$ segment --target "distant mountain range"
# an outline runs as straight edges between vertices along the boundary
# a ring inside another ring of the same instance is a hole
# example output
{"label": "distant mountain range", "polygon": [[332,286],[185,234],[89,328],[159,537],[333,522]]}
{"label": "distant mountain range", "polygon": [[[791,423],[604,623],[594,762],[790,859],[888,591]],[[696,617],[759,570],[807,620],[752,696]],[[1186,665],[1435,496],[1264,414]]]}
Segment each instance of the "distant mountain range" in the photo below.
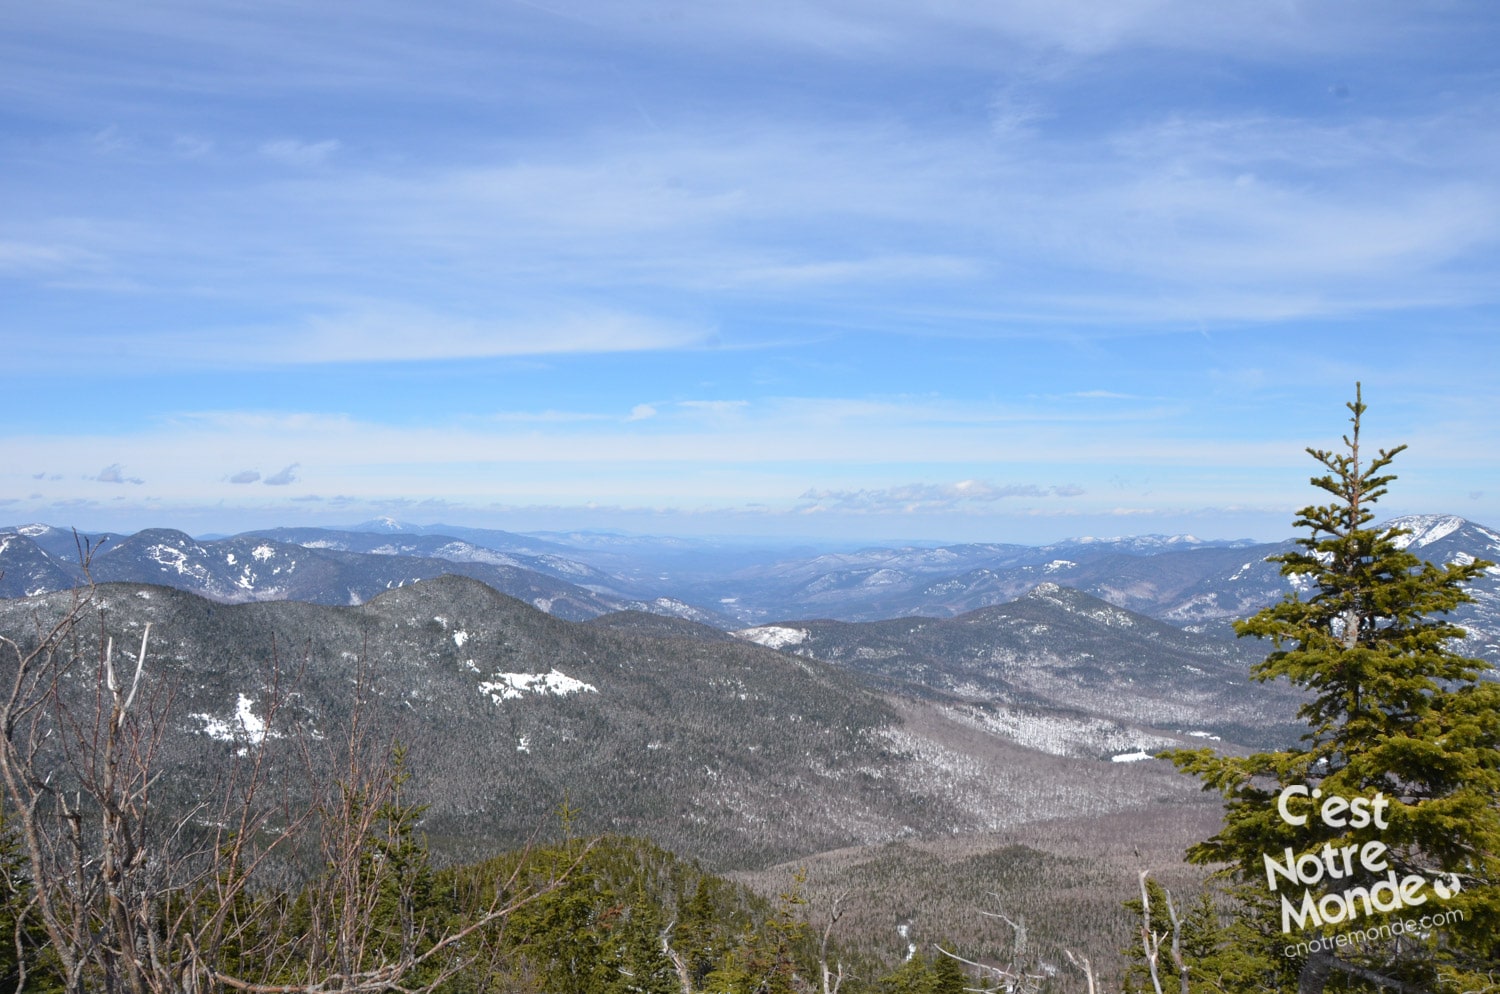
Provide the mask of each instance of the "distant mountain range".
{"label": "distant mountain range", "polygon": [[[581,620],[620,610],[639,610],[691,620],[727,630],[787,619],[823,618],[852,622],[911,616],[948,617],[1014,600],[1044,582],[1070,587],[1182,629],[1227,633],[1228,624],[1295,590],[1265,558],[1293,547],[1291,543],[1207,542],[1188,536],[1076,539],[1041,547],[977,544],[822,552],[697,540],[565,533],[534,536],[449,525],[413,526],[382,518],[347,529],[284,528],[200,541],[179,532],[155,529],[129,536],[101,535],[92,570],[96,580],[162,583],[226,602],[286,599],[328,604],[356,604],[394,587],[446,574],[467,575],[562,618]],[[82,581],[73,533],[42,524],[0,530],[0,596],[12,597],[67,588]],[[1389,523],[1411,530],[1410,545],[1423,557],[1440,563],[1478,559],[1500,561],[1500,534],[1454,515],[1397,518]],[[1470,632],[1464,651],[1500,661],[1500,569],[1492,569],[1471,588],[1477,600],[1455,616]]]}
{"label": "distant mountain range", "polygon": [[[288,599],[321,604],[359,604],[387,590],[445,575],[469,576],[558,617],[581,620],[620,610],[653,610],[714,623],[724,618],[666,598],[635,599],[614,589],[608,576],[582,563],[547,553],[528,555],[503,552],[448,537],[389,536],[322,529],[277,529],[204,542],[170,529],[150,529],[128,536],[102,535],[87,537],[96,548],[88,570],[95,582],[134,582],[162,584],[226,603]],[[42,524],[0,530],[0,596],[17,597],[71,588],[85,582],[74,533]]]}

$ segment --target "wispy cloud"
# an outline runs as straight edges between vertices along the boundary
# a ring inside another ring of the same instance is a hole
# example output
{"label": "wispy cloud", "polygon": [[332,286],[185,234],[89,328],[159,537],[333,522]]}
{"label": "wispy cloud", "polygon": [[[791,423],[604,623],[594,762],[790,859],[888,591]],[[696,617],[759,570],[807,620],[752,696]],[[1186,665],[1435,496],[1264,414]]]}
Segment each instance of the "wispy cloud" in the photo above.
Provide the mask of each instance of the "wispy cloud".
{"label": "wispy cloud", "polygon": [[[288,361],[323,362],[415,360],[467,357],[527,356],[643,351],[690,346],[703,340],[705,330],[606,308],[582,308],[515,316],[500,320],[471,320],[418,309],[389,306],[308,320],[306,327],[282,343],[281,355]],[[268,351],[276,355],[275,344]]]}
{"label": "wispy cloud", "polygon": [[326,140],[315,142],[304,142],[292,139],[279,139],[261,144],[260,151],[262,155],[284,164],[303,167],[321,165],[340,148],[340,142],[336,140]]}
{"label": "wispy cloud", "polygon": [[689,412],[715,418],[731,418],[744,412],[751,406],[748,400],[685,400],[677,402],[678,407]]}
{"label": "wispy cloud", "polygon": [[60,273],[77,272],[97,272],[103,263],[102,257],[96,252],[57,240],[58,236],[66,237],[68,233],[53,230],[37,232],[43,240],[37,241],[0,240],[0,273],[20,277],[28,276],[55,279]]}
{"label": "wispy cloud", "polygon": [[928,484],[916,483],[888,488],[848,490],[810,490],[800,495],[797,510],[803,513],[926,513],[957,510],[966,506],[987,505],[1004,500],[1063,498],[1076,497],[1086,493],[1082,488],[1069,485],[1040,486],[1033,484],[995,484],[983,481],[968,480],[952,484]]}
{"label": "wispy cloud", "polygon": [[[115,358],[118,367],[189,369],[435,361],[461,359],[630,353],[696,347],[712,333],[704,327],[604,308],[577,307],[498,319],[476,320],[390,302],[384,306],[368,305],[349,311],[299,316],[282,325],[233,326],[223,325],[186,331],[145,331],[133,336],[130,355]],[[44,340],[34,339],[19,346],[17,360],[28,365],[56,363],[58,354]],[[83,331],[73,336],[75,349],[104,355],[114,351],[115,334]]]}
{"label": "wispy cloud", "polygon": [[[1474,137],[1500,132],[1500,118],[1480,101],[1392,119],[1345,121],[1290,114],[1175,111],[1081,133],[1058,126],[996,138],[969,125],[884,118],[836,121],[748,115],[723,122],[668,124],[648,136],[618,125],[591,128],[585,140],[538,139],[523,158],[477,151],[455,161],[343,164],[319,143],[289,145],[277,154],[326,166],[290,182],[239,181],[212,191],[216,225],[190,224],[207,192],[193,180],[163,186],[147,234],[132,242],[134,206],[94,195],[95,222],[59,241],[38,224],[0,245],[0,268],[43,279],[66,273],[151,286],[131,307],[164,298],[180,303],[171,322],[143,320],[131,353],[176,366],[401,361],[454,357],[591,354],[695,348],[723,334],[752,341],[767,334],[741,312],[774,309],[779,324],[817,319],[912,334],[960,328],[993,338],[1058,327],[1180,327],[1195,323],[1269,322],[1491,301],[1495,294],[1487,260],[1500,229],[1500,142]],[[21,362],[56,361],[47,336],[21,330],[16,351]],[[87,328],[69,334],[79,350],[97,343]]]}
{"label": "wispy cloud", "polygon": [[[1500,199],[1489,172],[1500,167],[1500,150],[1483,142],[1465,149],[1468,167],[1428,166],[1401,151],[1494,129],[1493,114],[1457,122],[1383,123],[1383,133],[1289,118],[1181,118],[1118,130],[1112,137],[1033,136],[996,153],[985,136],[891,124],[829,125],[757,121],[657,135],[650,144],[629,133],[603,134],[588,146],[548,149],[522,163],[389,174],[336,173],[263,193],[239,239],[208,248],[208,259],[246,254],[293,277],[312,254],[349,289],[372,278],[411,283],[422,297],[436,284],[424,272],[423,258],[445,258],[444,281],[458,280],[470,300],[484,300],[483,280],[496,280],[534,309],[538,290],[574,296],[581,287],[729,294],[728,299],[769,291],[785,303],[859,286],[885,296],[897,288],[947,287],[932,299],[991,307],[999,300],[1060,318],[1111,313],[1122,295],[1134,295],[1128,319],[1176,318],[1183,299],[1210,320],[1262,320],[1435,299],[1473,300],[1490,292],[1480,282],[1458,283],[1444,268],[1451,260],[1493,244]],[[418,341],[439,354],[517,354],[690,345],[706,332],[651,313],[553,311],[481,322],[408,302],[383,301],[353,312],[306,318],[296,333],[308,362],[343,356],[411,357]],[[1096,275],[1096,287],[1070,280],[1065,295],[1059,281],[1079,271]],[[869,252],[871,240],[903,244],[902,252]],[[1256,300],[1267,296],[1282,301],[1273,311]]]}
{"label": "wispy cloud", "polygon": [[209,155],[214,151],[215,145],[211,140],[191,135],[178,135],[172,139],[172,149],[178,154],[187,158],[199,158]]}

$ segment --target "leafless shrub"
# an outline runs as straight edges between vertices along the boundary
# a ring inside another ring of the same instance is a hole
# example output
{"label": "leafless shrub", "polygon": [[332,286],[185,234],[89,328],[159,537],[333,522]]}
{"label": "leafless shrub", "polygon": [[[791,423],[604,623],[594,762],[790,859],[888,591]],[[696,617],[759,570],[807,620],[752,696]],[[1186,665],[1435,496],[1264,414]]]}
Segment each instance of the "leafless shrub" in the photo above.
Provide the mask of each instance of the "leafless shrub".
{"label": "leafless shrub", "polygon": [[[415,894],[425,872],[425,852],[411,837],[419,809],[405,802],[403,755],[370,727],[366,682],[358,682],[351,716],[340,733],[324,737],[286,718],[282,668],[273,661],[261,728],[245,732],[214,792],[191,804],[163,802],[164,745],[174,729],[170,683],[150,668],[151,626],[146,625],[134,656],[116,650],[93,586],[78,589],[58,617],[33,616],[31,633],[0,634],[0,788],[33,888],[15,929],[36,926],[44,933],[65,991],[150,994],[244,991],[256,994],[357,994],[378,991],[431,991],[481,953],[477,939],[491,926],[543,891],[498,886],[490,904],[436,921]],[[289,787],[300,773],[301,792]]]}

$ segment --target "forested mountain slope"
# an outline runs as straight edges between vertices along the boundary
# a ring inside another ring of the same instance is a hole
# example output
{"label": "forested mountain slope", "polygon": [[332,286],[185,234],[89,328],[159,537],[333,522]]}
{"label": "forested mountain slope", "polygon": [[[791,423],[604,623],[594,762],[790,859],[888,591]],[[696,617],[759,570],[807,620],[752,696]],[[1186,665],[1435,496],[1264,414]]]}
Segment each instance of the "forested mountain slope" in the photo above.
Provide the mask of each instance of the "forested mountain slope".
{"label": "forested mountain slope", "polygon": [[[967,703],[895,701],[864,688],[858,672],[740,642],[718,642],[563,621],[466,578],[448,577],[399,588],[355,608],[275,601],[227,606],[164,587],[106,583],[95,590],[100,619],[86,624],[132,647],[147,621],[153,626],[146,664],[146,693],[169,728],[159,755],[183,804],[228,768],[261,750],[336,741],[361,684],[368,684],[369,718],[408,746],[416,799],[429,805],[423,826],[446,852],[473,854],[515,843],[553,820],[563,800],[578,812],[578,831],[634,833],[717,866],[759,865],[801,854],[898,838],[995,829],[1039,818],[1079,816],[1179,801],[1196,795],[1194,786],[1155,763],[1113,764],[1097,750],[1086,758],[1031,748]],[[62,611],[71,594],[0,602],[0,631],[22,639],[36,620]],[[1133,744],[1173,741],[1117,722],[1113,732]],[[94,673],[79,669],[74,689],[85,707]]]}

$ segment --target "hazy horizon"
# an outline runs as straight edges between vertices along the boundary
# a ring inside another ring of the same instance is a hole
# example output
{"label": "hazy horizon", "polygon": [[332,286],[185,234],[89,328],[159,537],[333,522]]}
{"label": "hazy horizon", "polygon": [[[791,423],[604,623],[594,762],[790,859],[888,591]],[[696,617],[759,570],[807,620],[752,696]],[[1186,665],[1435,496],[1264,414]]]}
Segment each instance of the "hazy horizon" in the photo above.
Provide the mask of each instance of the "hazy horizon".
{"label": "hazy horizon", "polygon": [[[1081,533],[1024,540],[965,540],[931,537],[871,534],[842,536],[819,531],[796,533],[671,532],[599,527],[554,528],[510,528],[457,521],[420,521],[387,518],[294,525],[275,523],[228,529],[185,529],[168,522],[155,522],[136,527],[85,527],[46,522],[10,522],[0,525],[0,530],[17,530],[39,525],[76,530],[81,538],[110,534],[127,535],[154,529],[182,531],[199,541],[214,541],[239,535],[285,528],[314,528],[335,531],[383,533],[382,522],[392,526],[390,534],[444,534],[444,529],[497,531],[565,544],[587,545],[586,538],[618,539],[630,542],[675,541],[690,545],[717,545],[766,550],[800,547],[826,552],[868,548],[935,547],[985,543],[1041,547],[1057,544],[1162,539],[1204,544],[1277,543],[1302,536],[1306,530],[1287,529],[1286,533],[1261,537],[1148,532],[1102,534]],[[1384,524],[1399,515],[1378,515],[1377,524]],[[1486,522],[1466,519],[1484,528]],[[1440,512],[1429,517],[1445,517]]]}

